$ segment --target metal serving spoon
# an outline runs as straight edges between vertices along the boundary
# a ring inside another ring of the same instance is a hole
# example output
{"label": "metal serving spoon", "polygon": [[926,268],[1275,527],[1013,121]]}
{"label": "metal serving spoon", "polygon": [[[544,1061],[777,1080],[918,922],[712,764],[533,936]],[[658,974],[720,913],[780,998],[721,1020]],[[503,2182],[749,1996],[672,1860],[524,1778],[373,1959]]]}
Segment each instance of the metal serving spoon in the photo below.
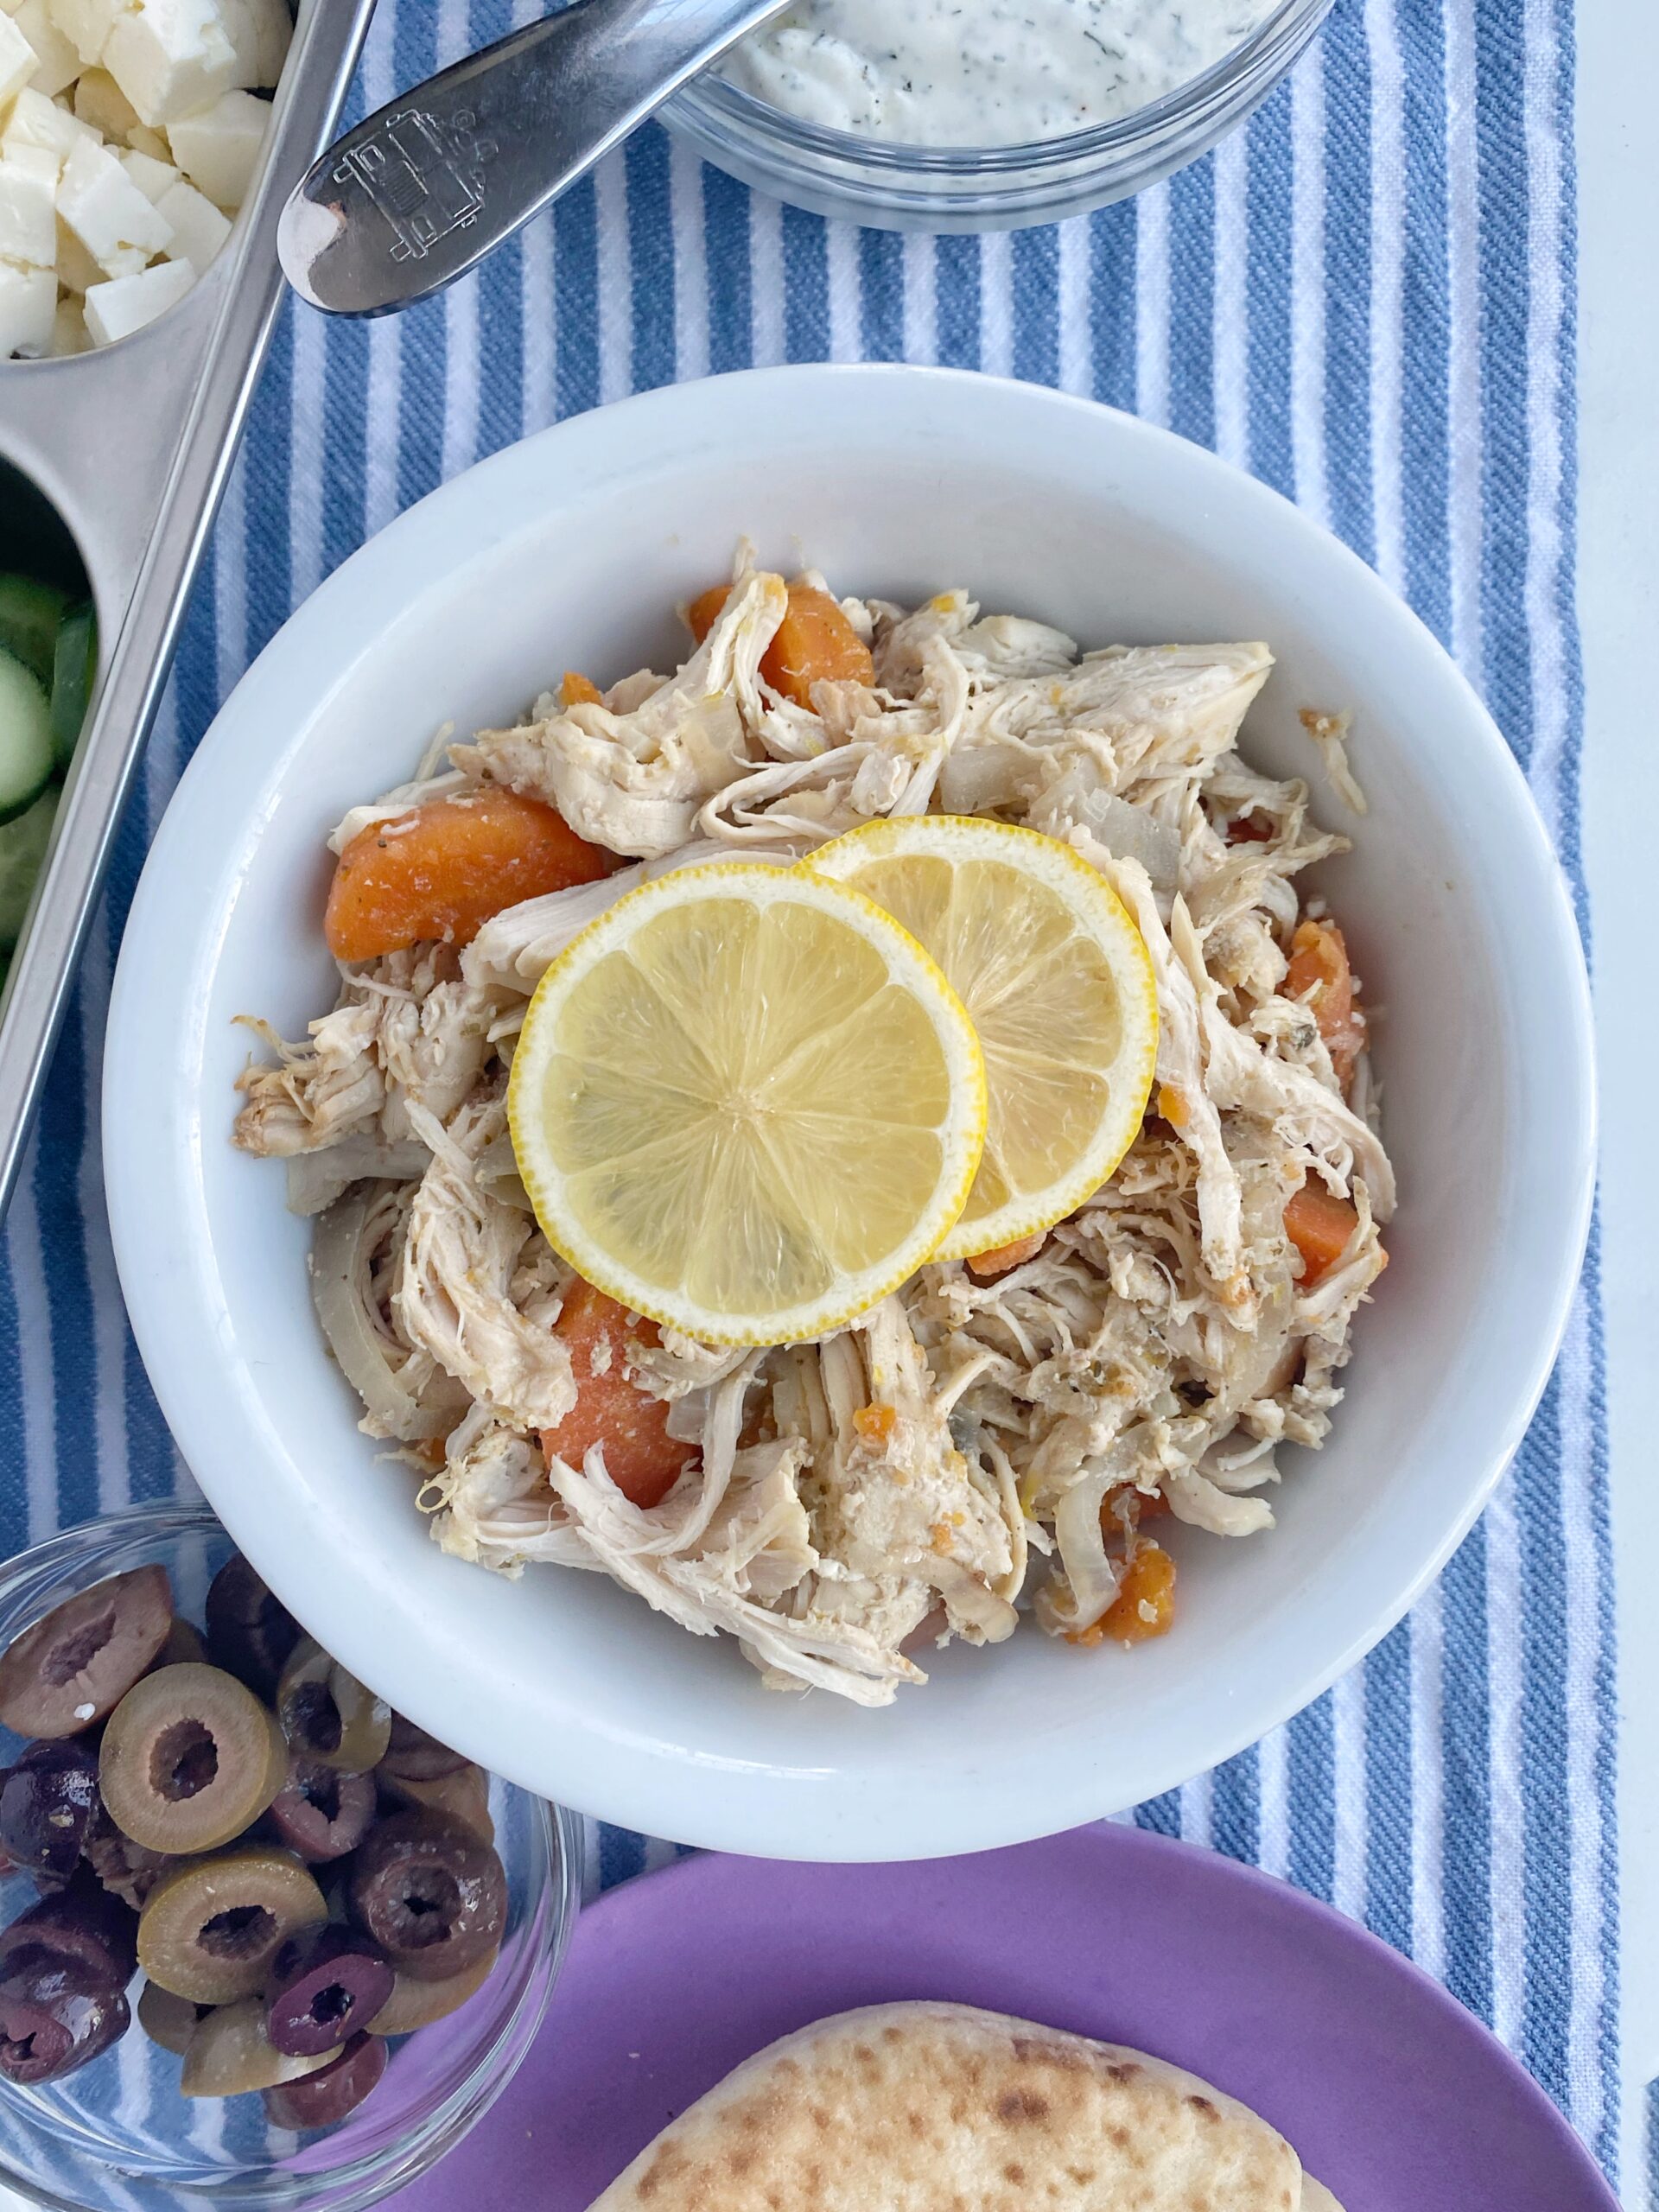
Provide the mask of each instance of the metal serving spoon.
{"label": "metal serving spoon", "polygon": [[278,229],[278,256],[289,283],[311,304],[334,313],[367,316],[395,311],[426,297],[460,277],[559,195],[639,124],[681,85],[786,4],[788,0],[569,0],[568,6],[417,86],[337,141],[310,170],[285,206]]}

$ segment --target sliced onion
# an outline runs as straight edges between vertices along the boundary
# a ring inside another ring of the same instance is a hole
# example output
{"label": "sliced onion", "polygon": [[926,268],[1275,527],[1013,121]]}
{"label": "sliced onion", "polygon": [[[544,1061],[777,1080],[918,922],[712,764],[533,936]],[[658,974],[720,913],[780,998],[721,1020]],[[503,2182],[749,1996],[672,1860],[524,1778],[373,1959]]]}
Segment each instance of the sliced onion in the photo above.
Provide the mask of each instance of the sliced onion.
{"label": "sliced onion", "polygon": [[404,1442],[423,1441],[448,1433],[464,1403],[464,1392],[441,1402],[427,1402],[410,1390],[391,1363],[390,1341],[372,1323],[367,1307],[367,1275],[372,1255],[370,1224],[385,1195],[385,1185],[375,1185],[339,1199],[319,1220],[312,1257],[313,1292],[321,1325],[341,1370],[359,1395],[378,1431]]}
{"label": "sliced onion", "polygon": [[326,1211],[355,1182],[372,1178],[405,1182],[423,1176],[431,1157],[424,1146],[413,1140],[395,1143],[362,1134],[320,1150],[291,1156],[287,1161],[287,1211],[306,1217]]}

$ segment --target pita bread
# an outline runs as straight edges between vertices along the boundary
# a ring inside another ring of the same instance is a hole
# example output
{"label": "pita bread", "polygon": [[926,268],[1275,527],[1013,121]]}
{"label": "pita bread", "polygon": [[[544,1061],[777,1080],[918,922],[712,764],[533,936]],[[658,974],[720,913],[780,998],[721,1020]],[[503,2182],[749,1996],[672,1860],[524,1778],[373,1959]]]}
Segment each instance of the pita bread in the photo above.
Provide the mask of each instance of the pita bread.
{"label": "pita bread", "polygon": [[662,2133],[597,2201],[591,2212],[1341,2212],[1325,2192],[1306,2181],[1293,2148],[1255,2113],[1197,2077],[1144,2054],[968,2007],[933,2002],[880,2005],[830,2018],[775,2044],[741,2066]]}

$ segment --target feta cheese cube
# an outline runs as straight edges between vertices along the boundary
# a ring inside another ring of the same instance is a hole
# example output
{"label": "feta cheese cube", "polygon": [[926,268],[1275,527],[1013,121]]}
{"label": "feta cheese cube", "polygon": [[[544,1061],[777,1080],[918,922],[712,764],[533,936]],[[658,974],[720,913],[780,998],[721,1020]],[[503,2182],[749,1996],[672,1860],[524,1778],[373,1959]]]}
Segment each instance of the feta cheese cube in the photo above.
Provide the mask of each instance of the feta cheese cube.
{"label": "feta cheese cube", "polygon": [[[104,281],[106,274],[60,216],[58,225],[56,270],[59,283],[67,291],[80,296],[92,286]],[[145,264],[142,251],[135,247],[126,259],[121,273],[135,273]]]}
{"label": "feta cheese cube", "polygon": [[48,350],[52,358],[73,356],[90,350],[92,342],[87,330],[81,302],[74,298],[60,299],[54,317],[53,332]]}
{"label": "feta cheese cube", "polygon": [[52,340],[57,297],[57,280],[50,269],[37,269],[0,260],[0,361],[16,353],[33,358],[44,353]]}
{"label": "feta cheese cube", "polygon": [[271,114],[270,105],[242,89],[229,91],[210,106],[171,125],[168,135],[173,159],[194,185],[223,210],[232,211],[242,206],[260,155]]}
{"label": "feta cheese cube", "polygon": [[38,70],[38,59],[32,45],[10,16],[0,14],[0,109],[3,108],[29,84]]}
{"label": "feta cheese cube", "polygon": [[105,138],[127,142],[131,129],[142,126],[136,111],[107,71],[97,67],[85,70],[74,86],[73,105],[77,118],[99,131]]}
{"label": "feta cheese cube", "polygon": [[85,298],[86,325],[94,345],[107,345],[149,324],[180,302],[194,285],[196,271],[188,261],[171,261],[90,288]]}
{"label": "feta cheese cube", "polygon": [[37,67],[30,83],[33,89],[48,98],[55,96],[73,82],[81,65],[77,50],[53,21],[47,10],[46,0],[19,0],[10,11],[13,22],[35,52]]}
{"label": "feta cheese cube", "polygon": [[84,138],[96,144],[99,136],[67,110],[29,88],[18,94],[0,134],[0,155],[11,155],[22,145],[53,152],[60,165],[77,142]]}
{"label": "feta cheese cube", "polygon": [[[29,149],[23,149],[17,158],[0,160],[0,258],[47,270],[54,268],[56,249],[56,228],[54,188],[55,180],[29,165]],[[35,158],[50,164],[53,157],[34,149]]]}
{"label": "feta cheese cube", "polygon": [[182,181],[180,173],[171,163],[154,159],[142,153],[128,150],[117,156],[129,178],[153,206],[159,207],[163,197],[174,185]]}
{"label": "feta cheese cube", "polygon": [[127,143],[130,149],[157,161],[171,164],[171,156],[167,138],[163,133],[142,124],[137,124],[127,132]]}
{"label": "feta cheese cube", "polygon": [[167,250],[168,258],[188,260],[200,274],[222,248],[231,232],[230,222],[209,200],[193,186],[181,179],[156,203],[156,211],[171,227],[174,236]]}
{"label": "feta cheese cube", "polygon": [[171,227],[129,178],[115,155],[84,141],[73,149],[65,162],[58,192],[58,213],[108,276],[130,274],[132,253],[139,254],[141,265],[165,250],[171,239]]}
{"label": "feta cheese cube", "polygon": [[101,59],[146,125],[163,128],[208,105],[244,80],[243,67],[211,0],[137,0],[137,5],[117,17]]}
{"label": "feta cheese cube", "polygon": [[263,88],[272,88],[278,83],[291,39],[294,22],[286,0],[217,0],[220,20],[238,54],[242,83]]}
{"label": "feta cheese cube", "polygon": [[98,64],[115,21],[125,10],[130,0],[48,0],[48,12],[59,31],[74,45],[84,66]]}

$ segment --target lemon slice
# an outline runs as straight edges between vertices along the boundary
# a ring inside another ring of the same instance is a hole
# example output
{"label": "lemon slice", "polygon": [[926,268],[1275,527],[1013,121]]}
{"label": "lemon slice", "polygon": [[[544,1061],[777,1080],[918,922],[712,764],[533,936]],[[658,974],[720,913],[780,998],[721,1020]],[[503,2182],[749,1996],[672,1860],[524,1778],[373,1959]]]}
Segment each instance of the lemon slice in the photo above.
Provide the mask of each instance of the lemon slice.
{"label": "lemon slice", "polygon": [[931,1255],[961,1211],[977,1169],[986,1123],[985,1073],[971,1022],[935,963],[889,916],[856,892],[817,877],[756,864],[728,864],[670,874],[629,893],[579,936],[544,974],[528,1009],[513,1059],[508,1107],[517,1162],[546,1237],[589,1281],[636,1311],[704,1341],[734,1344],[798,1342],[839,1326],[893,1291]]}
{"label": "lemon slice", "polygon": [[1153,1077],[1158,1033],[1154,981],[1147,946],[1127,911],[1106,880],[1070,847],[1029,830],[973,817],[931,816],[875,821],[821,848],[802,867],[864,892],[931,951],[961,997],[978,1032],[989,1085],[989,1122],[978,1176],[961,1217],[934,1256],[967,1258],[1005,1245],[1061,1220],[1109,1178],[1140,1128]]}

